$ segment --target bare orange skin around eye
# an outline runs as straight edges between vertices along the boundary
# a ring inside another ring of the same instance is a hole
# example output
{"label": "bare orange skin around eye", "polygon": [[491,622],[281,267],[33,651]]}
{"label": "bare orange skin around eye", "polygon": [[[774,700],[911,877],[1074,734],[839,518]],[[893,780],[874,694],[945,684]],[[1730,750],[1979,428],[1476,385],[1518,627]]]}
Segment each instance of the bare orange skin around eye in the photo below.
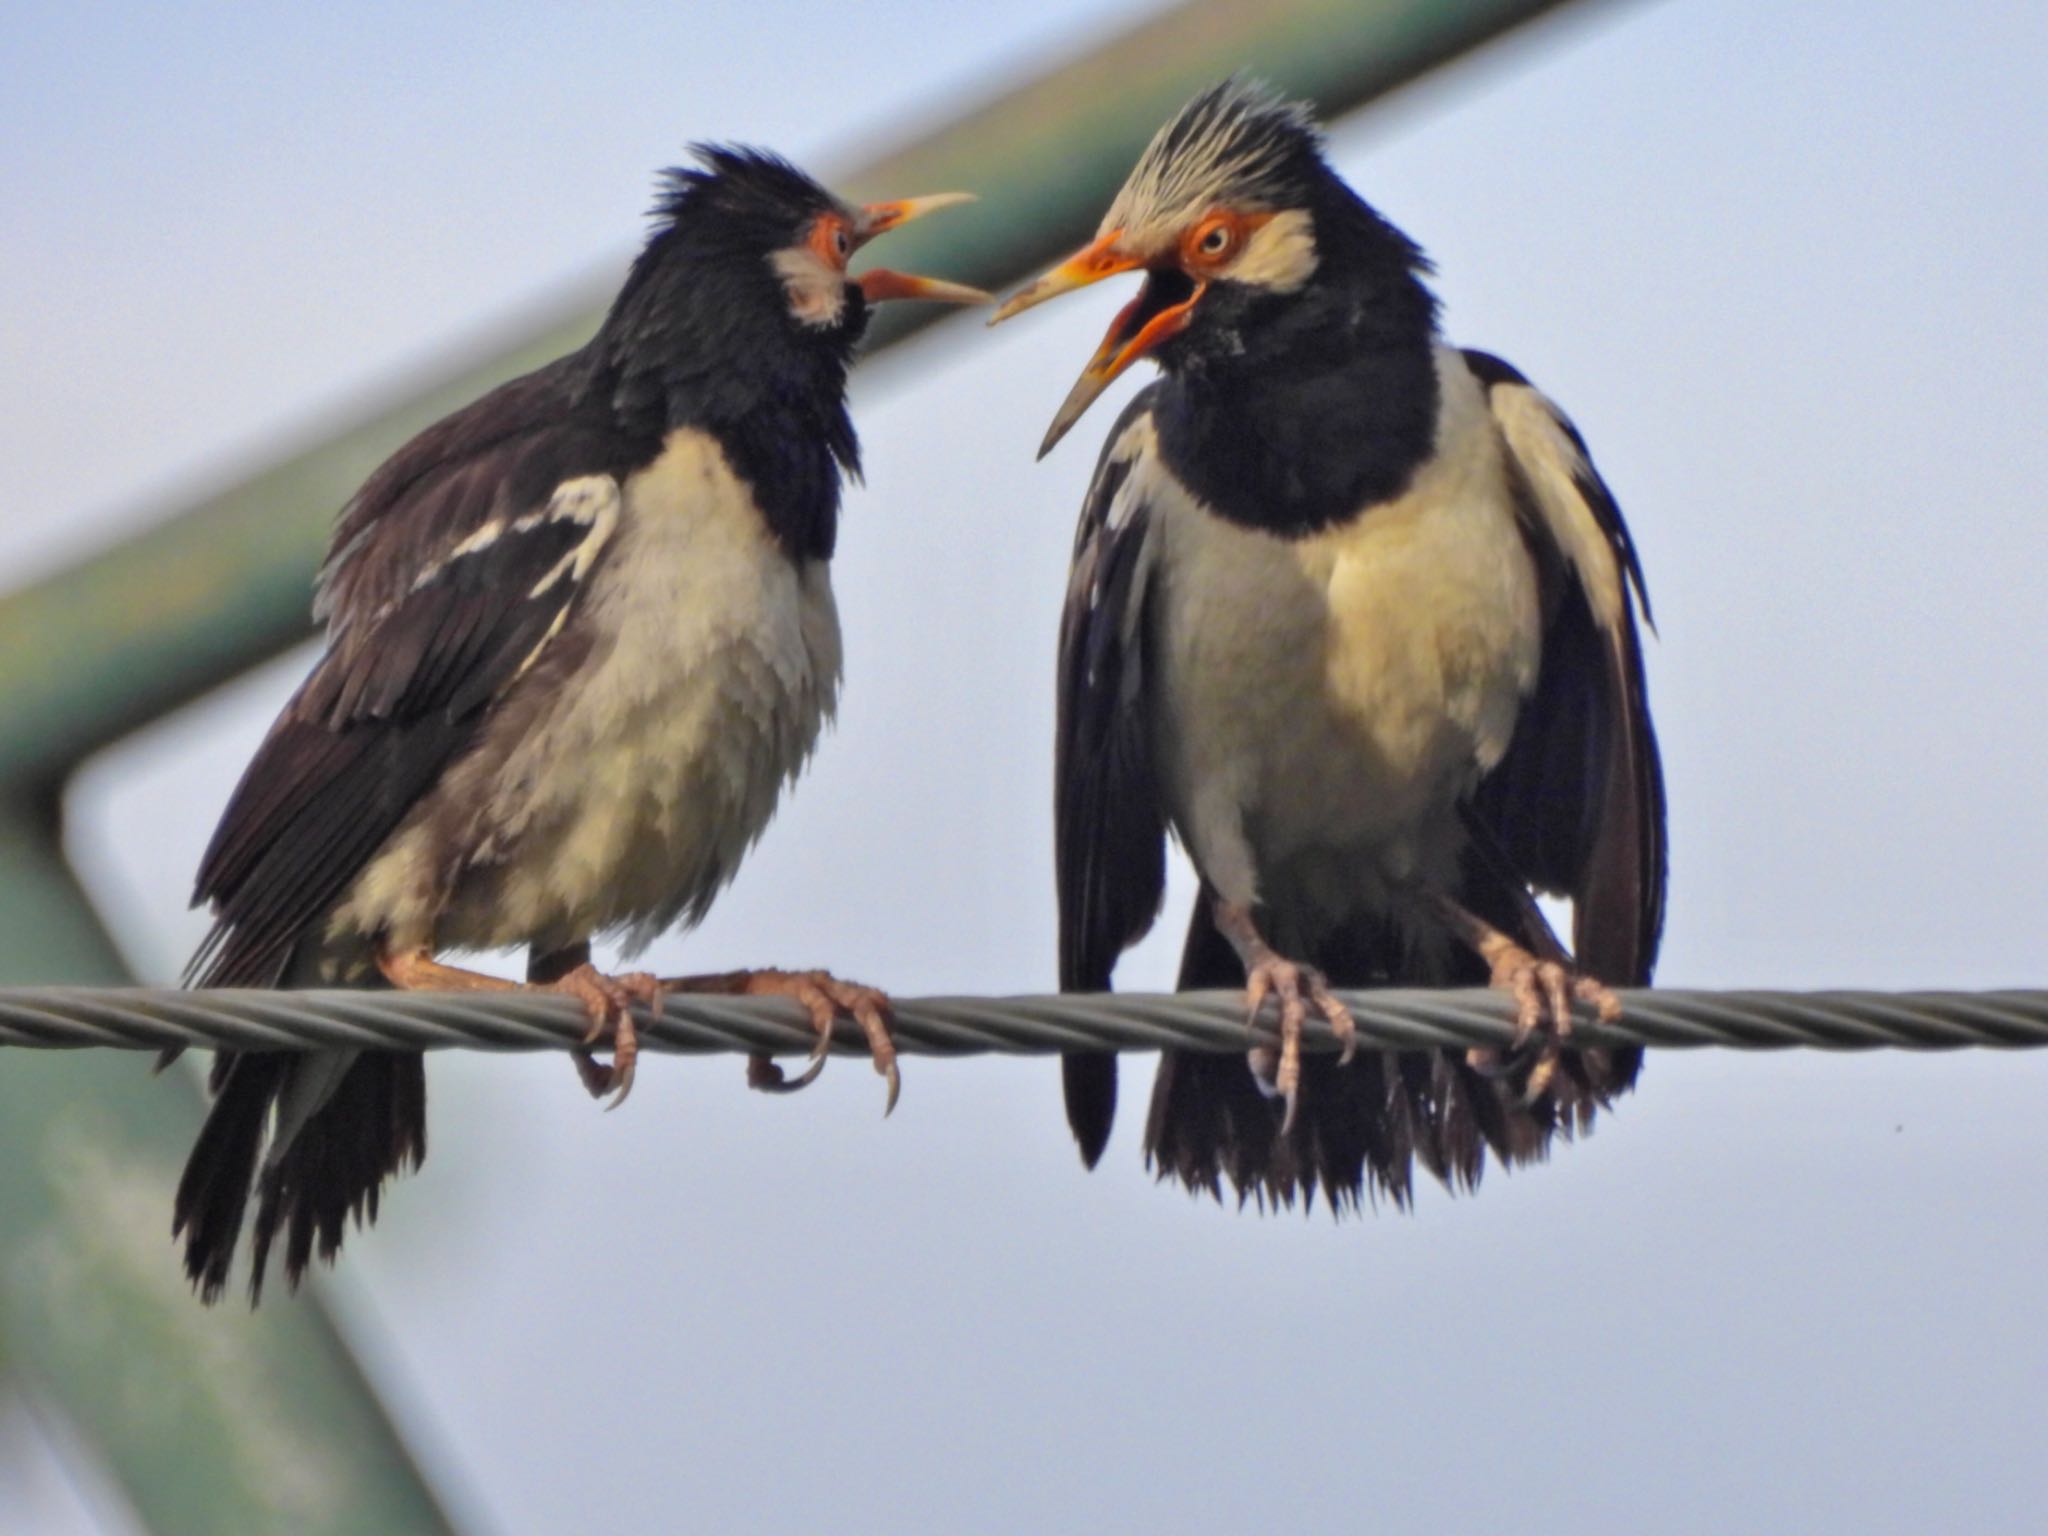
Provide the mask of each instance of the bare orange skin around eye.
{"label": "bare orange skin around eye", "polygon": [[[1184,269],[1197,276],[1213,273],[1237,257],[1254,234],[1274,216],[1269,212],[1244,213],[1229,209],[1220,209],[1209,214],[1191,226],[1180,240],[1180,261]],[[1226,236],[1219,249],[1204,250],[1204,244],[1220,231]]]}
{"label": "bare orange skin around eye", "polygon": [[813,225],[807,240],[808,246],[821,260],[834,269],[844,271],[853,249],[852,235],[845,220],[834,214],[820,215]]}

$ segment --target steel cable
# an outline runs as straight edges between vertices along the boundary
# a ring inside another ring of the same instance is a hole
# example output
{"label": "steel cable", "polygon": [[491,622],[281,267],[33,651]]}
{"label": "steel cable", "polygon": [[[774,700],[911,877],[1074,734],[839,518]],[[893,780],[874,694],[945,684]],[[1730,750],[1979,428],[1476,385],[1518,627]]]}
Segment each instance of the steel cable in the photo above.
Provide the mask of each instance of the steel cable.
{"label": "steel cable", "polygon": [[[0,1047],[158,1049],[173,1046],[273,1050],[363,1047],[523,1051],[567,1048],[582,1041],[587,1019],[577,1002],[544,994],[0,987]],[[1577,1038],[1588,1044],[1636,1043],[1667,1048],[1951,1050],[1966,1047],[2024,1048],[2048,1045],[2048,990],[1974,992],[1642,990],[1622,991],[1623,1019],[1602,1025],[1582,1009]],[[1074,1049],[1242,1051],[1248,1042],[1239,993],[903,998],[895,1002],[894,1034],[904,1054],[1045,1054]],[[1341,994],[1356,1014],[1362,1043],[1398,1047],[1495,1045],[1511,1038],[1510,1004],[1501,992],[1475,988],[1354,991]],[[814,1040],[801,1010],[786,999],[669,995],[659,1022],[636,1014],[644,1049],[682,1053],[803,1053]],[[835,1050],[863,1053],[861,1031],[847,1020],[835,1034]],[[1312,1051],[1334,1048],[1326,1025],[1311,1020],[1304,1043]]]}

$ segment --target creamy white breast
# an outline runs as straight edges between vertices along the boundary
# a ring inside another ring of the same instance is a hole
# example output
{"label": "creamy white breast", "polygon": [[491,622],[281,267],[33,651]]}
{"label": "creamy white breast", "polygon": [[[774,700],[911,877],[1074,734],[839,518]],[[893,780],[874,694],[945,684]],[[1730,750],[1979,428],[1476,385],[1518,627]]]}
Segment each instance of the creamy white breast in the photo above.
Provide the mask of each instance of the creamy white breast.
{"label": "creamy white breast", "polygon": [[[431,942],[442,948],[495,948],[532,939],[541,947],[620,929],[634,948],[682,917],[695,922],[731,876],[807,758],[835,706],[841,667],[840,632],[825,562],[792,562],[779,547],[712,438],[680,429],[654,464],[625,482],[621,524],[570,624],[592,638],[588,657],[517,740],[486,740],[472,761],[489,782],[468,786],[491,811],[444,908],[420,883],[435,858],[431,806],[366,869],[342,915],[364,930],[431,927]],[[464,794],[458,773],[435,794]]]}
{"label": "creamy white breast", "polygon": [[1521,699],[1533,688],[1541,651],[1536,573],[1517,526],[1498,439],[1479,387],[1453,352],[1438,353],[1442,401],[1436,453],[1404,494],[1339,527],[1295,542],[1233,525],[1199,507],[1160,472],[1152,496],[1160,563],[1154,737],[1172,821],[1208,880],[1230,899],[1251,902],[1270,887],[1326,917],[1387,901],[1387,888],[1423,874],[1444,878],[1460,840],[1454,802],[1506,750]]}

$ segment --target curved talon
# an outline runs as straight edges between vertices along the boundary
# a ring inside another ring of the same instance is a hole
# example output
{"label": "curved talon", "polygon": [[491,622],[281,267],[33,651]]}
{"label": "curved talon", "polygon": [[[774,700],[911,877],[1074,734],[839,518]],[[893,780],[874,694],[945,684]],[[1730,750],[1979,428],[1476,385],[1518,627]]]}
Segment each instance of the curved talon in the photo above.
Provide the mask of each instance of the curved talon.
{"label": "curved talon", "polygon": [[[612,978],[585,962],[553,982],[542,984],[545,988],[566,993],[582,1002],[591,1020],[583,1045],[572,1058],[585,1088],[595,1099],[611,1095],[606,1111],[614,1110],[625,1101],[633,1086],[638,1054],[638,1032],[631,1015],[632,1004],[639,1001],[657,1018],[661,1012],[663,990],[661,982],[649,973],[635,972]],[[613,1055],[610,1064],[600,1062],[589,1047],[608,1044]]]}
{"label": "curved talon", "polygon": [[1283,1138],[1290,1133],[1298,1106],[1301,1075],[1301,1038],[1307,1010],[1297,984],[1283,987],[1281,1009],[1281,1050],[1275,1081],[1284,1105],[1280,1134]]}
{"label": "curved talon", "polygon": [[893,1112],[899,1098],[901,1085],[900,1070],[892,1059],[885,1068],[880,1069],[885,1078],[885,1098],[884,1119],[888,1118]]}
{"label": "curved talon", "polygon": [[876,989],[825,977],[838,991],[839,1001],[853,1016],[865,1035],[876,1073],[885,1077],[886,1087],[884,1117],[891,1115],[900,1095],[901,1080],[896,1051],[889,1024],[889,999]]}
{"label": "curved talon", "polygon": [[887,993],[816,970],[799,972],[765,969],[671,979],[664,984],[679,991],[790,997],[805,1009],[817,1039],[803,1073],[789,1080],[765,1052],[750,1056],[747,1072],[748,1086],[766,1092],[793,1092],[813,1082],[824,1068],[838,1018],[849,1017],[861,1027],[877,1072],[886,1080],[885,1117],[894,1109],[900,1094],[900,1077],[890,1025],[890,1004]]}
{"label": "curved talon", "polygon": [[754,1053],[748,1058],[747,1081],[749,1087],[758,1091],[774,1093],[789,1093],[798,1091],[815,1081],[823,1069],[826,1057],[825,1049],[814,1049],[808,1058],[805,1070],[793,1079],[786,1076],[782,1068],[767,1053]]}
{"label": "curved talon", "polygon": [[1268,1098],[1276,1096],[1277,1091],[1273,1084],[1277,1073],[1279,1054],[1276,1048],[1261,1044],[1249,1048],[1246,1054],[1247,1063],[1257,1089]]}
{"label": "curved talon", "polygon": [[1330,992],[1320,972],[1311,972],[1311,998],[1323,1014],[1340,1046],[1338,1061],[1340,1067],[1350,1065],[1356,1054],[1358,1043],[1358,1033],[1355,1020],[1349,1009]]}
{"label": "curved talon", "polygon": [[1248,969],[1246,985],[1246,1027],[1254,1026],[1268,997],[1277,997],[1280,1003],[1278,1029],[1280,1041],[1277,1053],[1267,1047],[1253,1047],[1247,1059],[1262,1089],[1284,1101],[1280,1135],[1288,1135],[1295,1121],[1302,1071],[1302,1039],[1310,1006],[1324,1017],[1341,1047],[1339,1065],[1349,1064],[1357,1049],[1357,1028],[1350,1011],[1330,992],[1325,977],[1316,968],[1268,954]]}

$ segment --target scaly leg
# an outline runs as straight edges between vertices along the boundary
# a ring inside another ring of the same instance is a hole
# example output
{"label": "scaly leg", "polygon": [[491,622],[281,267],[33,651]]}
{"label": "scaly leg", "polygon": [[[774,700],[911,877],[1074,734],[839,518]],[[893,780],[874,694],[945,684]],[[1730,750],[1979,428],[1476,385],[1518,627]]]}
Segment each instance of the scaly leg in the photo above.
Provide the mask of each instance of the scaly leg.
{"label": "scaly leg", "polygon": [[1316,968],[1281,957],[1264,941],[1248,908],[1216,897],[1212,909],[1214,924],[1236,951],[1246,970],[1246,1026],[1254,1025],[1268,996],[1278,998],[1280,1047],[1276,1063],[1264,1048],[1255,1048],[1248,1057],[1255,1075],[1285,1101],[1281,1134],[1286,1135],[1293,1123],[1300,1084],[1302,1031],[1309,1005],[1323,1015],[1341,1046],[1340,1064],[1349,1064],[1356,1050],[1356,1023],[1347,1009],[1330,991],[1325,977]]}
{"label": "scaly leg", "polygon": [[756,969],[661,980],[660,985],[669,991],[738,995],[793,997],[807,1011],[818,1039],[803,1073],[789,1080],[766,1052],[749,1057],[747,1080],[750,1087],[769,1092],[793,1092],[813,1082],[822,1070],[832,1042],[834,1024],[840,1016],[850,1016],[863,1030],[876,1072],[887,1080],[885,1116],[893,1111],[901,1089],[896,1049],[889,1028],[890,1000],[881,990],[837,978],[823,970],[795,971]]}
{"label": "scaly leg", "polygon": [[596,1064],[585,1051],[579,1055],[578,1070],[593,1097],[613,1094],[609,1109],[621,1104],[631,1090],[637,1053],[637,1036],[630,1014],[631,1004],[639,1001],[658,1015],[661,1003],[661,984],[646,972],[611,977],[589,965],[587,947],[581,945],[582,955],[550,980],[519,983],[437,962],[426,949],[399,950],[378,949],[377,966],[387,981],[401,990],[433,990],[561,993],[575,998],[583,1005],[591,1021],[585,1045],[609,1041],[614,1057],[609,1068]]}

